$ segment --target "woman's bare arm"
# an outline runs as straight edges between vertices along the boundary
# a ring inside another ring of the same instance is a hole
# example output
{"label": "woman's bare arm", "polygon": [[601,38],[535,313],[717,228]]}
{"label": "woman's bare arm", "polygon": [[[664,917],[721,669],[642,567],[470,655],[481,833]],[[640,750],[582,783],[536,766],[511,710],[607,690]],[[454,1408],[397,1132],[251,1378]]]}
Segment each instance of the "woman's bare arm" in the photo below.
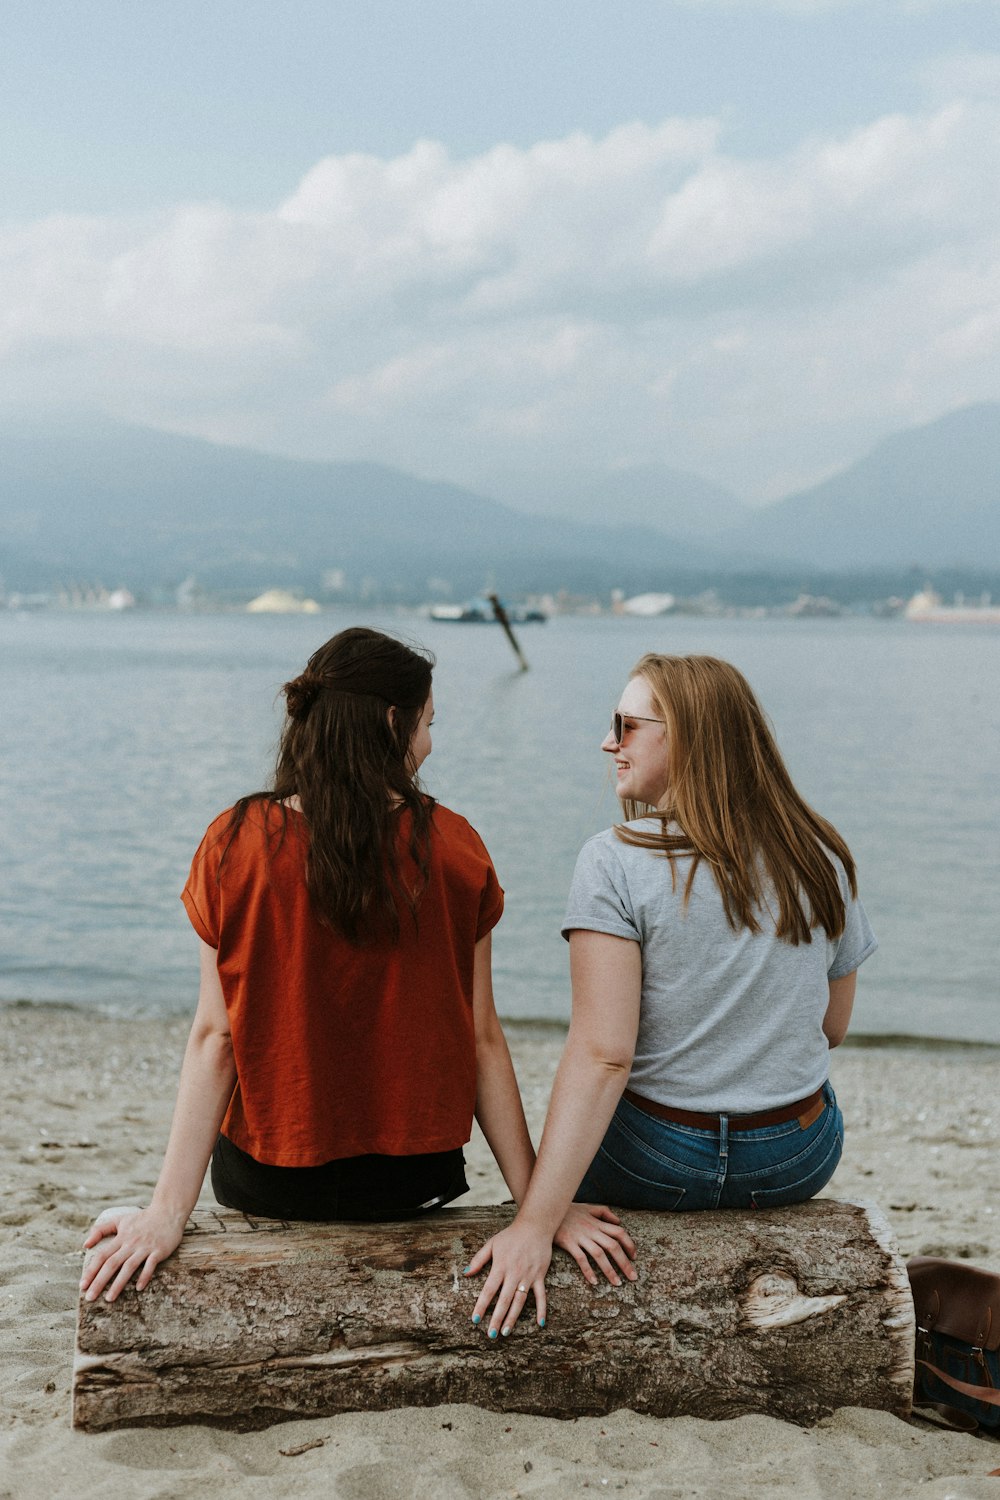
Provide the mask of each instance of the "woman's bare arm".
{"label": "woman's bare arm", "polygon": [[[570,939],[573,1010],[569,1035],[556,1077],[536,1167],[514,1223],[483,1246],[470,1263],[469,1272],[481,1270],[492,1258],[492,1265],[473,1315],[478,1322],[493,1303],[489,1327],[490,1336],[513,1327],[524,1303],[514,1297],[521,1285],[533,1288],[540,1321],[545,1320],[544,1281],[554,1241],[581,1181],[602,1140],[628,1078],[637,1034],[641,991],[641,955],[637,942],[599,933],[574,930]],[[607,1243],[596,1242],[590,1253],[610,1281],[620,1280],[614,1264],[630,1279],[635,1274],[624,1234],[607,1229]]]}
{"label": "woman's bare arm", "polygon": [[149,1208],[103,1215],[90,1230],[84,1248],[95,1249],[80,1281],[87,1300],[95,1300],[103,1291],[106,1301],[113,1301],[134,1275],[138,1291],[147,1285],[159,1263],[173,1253],[182,1238],[187,1219],[198,1198],[216,1138],[237,1078],[227,1015],[216,963],[216,951],[202,941],[199,998],[183,1061],[170,1134],[160,1175]]}
{"label": "woman's bare arm", "polygon": [[847,975],[829,981],[829,1001],[823,1023],[823,1030],[831,1049],[837,1046],[845,1039],[850,1023],[856,991],[857,970]]}
{"label": "woman's bare arm", "polygon": [[473,999],[477,1076],[476,1118],[512,1195],[518,1205],[524,1200],[535,1159],[518,1086],[506,1039],[496,1012],[492,983],[491,956],[491,934],[487,934],[476,944]]}

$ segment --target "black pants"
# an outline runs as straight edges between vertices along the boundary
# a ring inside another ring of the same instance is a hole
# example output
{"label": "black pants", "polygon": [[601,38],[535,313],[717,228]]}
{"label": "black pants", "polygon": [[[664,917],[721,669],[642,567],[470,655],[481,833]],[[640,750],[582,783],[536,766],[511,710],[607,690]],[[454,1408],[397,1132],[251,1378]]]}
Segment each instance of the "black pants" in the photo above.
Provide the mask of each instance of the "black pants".
{"label": "black pants", "polygon": [[450,1202],[468,1190],[462,1149],[411,1156],[368,1155],[334,1160],[315,1167],[283,1167],[261,1163],[219,1134],[210,1166],[212,1187],[219,1205],[255,1216],[280,1219],[320,1221],[354,1220],[373,1221],[405,1218]]}

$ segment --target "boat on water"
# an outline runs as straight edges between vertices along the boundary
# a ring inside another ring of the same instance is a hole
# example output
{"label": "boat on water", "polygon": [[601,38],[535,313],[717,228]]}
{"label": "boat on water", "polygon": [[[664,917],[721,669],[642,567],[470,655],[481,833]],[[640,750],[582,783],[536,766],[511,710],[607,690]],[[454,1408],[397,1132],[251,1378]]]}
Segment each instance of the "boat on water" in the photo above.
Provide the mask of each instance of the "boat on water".
{"label": "boat on water", "polygon": [[[485,597],[477,597],[459,604],[433,604],[428,611],[430,619],[442,622],[461,623],[497,623],[498,618],[491,600]],[[508,621],[512,624],[543,623],[549,618],[538,606],[511,604],[501,601]]]}
{"label": "boat on water", "polygon": [[945,605],[938,594],[930,589],[919,592],[913,596],[905,607],[903,613],[905,619],[920,623],[1000,624],[1000,606],[992,603],[989,595],[982,595],[978,603],[966,602],[962,596],[957,596],[953,604]]}

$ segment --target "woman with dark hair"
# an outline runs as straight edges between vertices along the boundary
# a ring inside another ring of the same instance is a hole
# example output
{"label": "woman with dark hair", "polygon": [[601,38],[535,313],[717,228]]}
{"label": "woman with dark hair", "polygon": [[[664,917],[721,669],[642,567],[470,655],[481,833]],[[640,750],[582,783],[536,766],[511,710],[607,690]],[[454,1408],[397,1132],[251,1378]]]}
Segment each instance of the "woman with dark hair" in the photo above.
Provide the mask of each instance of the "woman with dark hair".
{"label": "woman with dark hair", "polygon": [[[313,654],[305,671],[284,686],[287,710],[272,787],[242,798],[211,824],[195,856],[182,899],[200,940],[201,984],[164,1163],[149,1208],[102,1214],[84,1243],[95,1251],[82,1278],[85,1295],[113,1300],[133,1276],[140,1290],[179,1243],[211,1159],[212,1186],[220,1204],[262,1217],[321,1220],[401,1219],[443,1205],[467,1190],[463,1151],[475,1114],[515,1200],[524,1197],[534,1159],[513,1068],[492,997],[490,934],[502,911],[503,896],[487,851],[470,824],[429,797],[417,777],[431,746],[433,659],[378,631],[344,630]],[[633,1243],[608,1209],[574,1207],[557,1236],[592,1278],[589,1255],[603,1266],[629,1262]]]}
{"label": "woman with dark hair", "polygon": [[489,1329],[513,1324],[524,1304],[517,1288],[528,1285],[542,1305],[554,1229],[573,1197],[598,1197],[621,1208],[676,1210],[767,1207],[798,1203],[816,1194],[830,1179],[842,1154],[843,1120],[827,1076],[829,1051],[844,1039],[851,1015],[858,967],[877,946],[858,897],[854,861],[842,837],[796,792],[759,703],[740,671],[715,657],[648,655],[632,671],[601,749],[613,756],[626,822],[587,841],[578,859],[563,931],[569,941],[573,999],[572,1019],[531,1184],[513,1224],[476,1253],[470,1274],[493,1262],[473,1315]]}

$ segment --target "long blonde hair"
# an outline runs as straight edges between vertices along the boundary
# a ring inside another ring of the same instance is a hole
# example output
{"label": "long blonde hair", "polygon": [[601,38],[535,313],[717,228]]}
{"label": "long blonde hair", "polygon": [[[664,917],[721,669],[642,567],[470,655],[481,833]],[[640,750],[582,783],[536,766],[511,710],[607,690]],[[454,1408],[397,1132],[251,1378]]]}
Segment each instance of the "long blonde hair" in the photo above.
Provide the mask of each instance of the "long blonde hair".
{"label": "long blonde hair", "polygon": [[630,676],[644,679],[666,731],[668,752],[668,793],[657,809],[627,800],[624,804],[627,819],[656,815],[662,819],[660,832],[619,825],[615,834],[625,843],[653,850],[667,857],[676,889],[676,858],[692,856],[684,890],[684,906],[688,903],[698,863],[704,858],[712,870],[730,927],[760,932],[759,911],[777,899],[776,934],[793,945],[811,942],[811,929],[822,928],[831,939],[841,936],[845,925],[845,903],[829,850],[844,863],[852,895],[857,895],[855,865],[847,846],[834,827],[805,803],[793,785],[766,718],[746,678],[728,662],[707,655],[671,656],[648,653],[637,662]]}

